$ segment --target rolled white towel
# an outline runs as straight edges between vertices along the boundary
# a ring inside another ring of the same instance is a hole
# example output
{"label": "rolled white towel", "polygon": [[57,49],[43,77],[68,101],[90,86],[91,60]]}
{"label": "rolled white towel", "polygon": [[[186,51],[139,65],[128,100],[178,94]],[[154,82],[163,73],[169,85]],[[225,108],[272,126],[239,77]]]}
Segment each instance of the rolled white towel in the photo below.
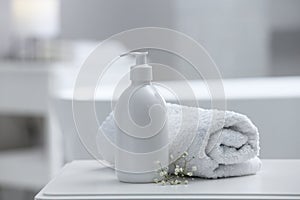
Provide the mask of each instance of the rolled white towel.
{"label": "rolled white towel", "polygon": [[[254,174],[261,169],[261,163],[258,157],[259,151],[259,136],[258,131],[254,124],[244,115],[229,111],[208,110],[204,109],[184,106],[168,103],[167,107],[169,138],[170,141],[169,148],[170,155],[175,158],[181,155],[186,151],[188,152],[188,158],[187,169],[191,170],[195,165],[197,169],[194,173],[195,176],[209,178],[216,178],[247,175]],[[98,147],[104,159],[113,164],[114,160],[113,150],[114,146],[110,143],[115,143],[115,139],[116,127],[114,123],[112,112],[102,124],[100,128],[101,130],[98,139]],[[182,164],[183,160],[179,159],[178,164]]]}

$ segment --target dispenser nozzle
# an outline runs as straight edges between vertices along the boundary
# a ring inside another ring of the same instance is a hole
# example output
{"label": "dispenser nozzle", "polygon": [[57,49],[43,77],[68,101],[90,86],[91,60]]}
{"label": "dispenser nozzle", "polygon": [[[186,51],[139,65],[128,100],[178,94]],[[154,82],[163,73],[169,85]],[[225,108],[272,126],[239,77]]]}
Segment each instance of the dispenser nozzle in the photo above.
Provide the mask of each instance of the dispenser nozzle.
{"label": "dispenser nozzle", "polygon": [[147,64],[147,58],[148,52],[131,52],[123,54],[119,57],[127,56],[128,55],[135,56],[136,60],[136,65],[130,67],[130,79],[134,82],[140,82],[138,83],[144,82],[148,82],[152,80],[152,68],[151,66]]}
{"label": "dispenser nozzle", "polygon": [[148,64],[147,63],[147,58],[148,52],[131,52],[123,54],[119,57],[121,57],[129,55],[135,56],[136,60],[136,65]]}

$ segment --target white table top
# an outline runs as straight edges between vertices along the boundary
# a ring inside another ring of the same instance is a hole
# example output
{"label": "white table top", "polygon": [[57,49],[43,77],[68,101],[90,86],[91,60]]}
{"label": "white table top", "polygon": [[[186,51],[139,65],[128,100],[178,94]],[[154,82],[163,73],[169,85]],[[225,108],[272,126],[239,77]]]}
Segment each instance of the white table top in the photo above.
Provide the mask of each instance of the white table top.
{"label": "white table top", "polygon": [[196,178],[187,185],[165,186],[154,184],[134,184],[122,183],[117,180],[112,169],[104,167],[96,161],[75,161],[66,165],[58,176],[47,185],[44,188],[36,197],[36,199],[164,199],[222,199],[300,199],[300,160],[263,160],[262,170],[255,175],[249,176],[212,180]]}

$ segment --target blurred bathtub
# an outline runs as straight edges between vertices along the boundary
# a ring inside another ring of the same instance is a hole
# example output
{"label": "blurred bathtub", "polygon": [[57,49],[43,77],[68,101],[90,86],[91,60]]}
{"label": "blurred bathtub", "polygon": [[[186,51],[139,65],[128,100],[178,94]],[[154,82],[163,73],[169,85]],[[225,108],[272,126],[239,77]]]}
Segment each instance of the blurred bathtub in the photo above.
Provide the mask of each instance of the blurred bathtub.
{"label": "blurred bathtub", "polygon": [[[223,80],[224,89],[227,103],[227,109],[246,114],[256,125],[260,131],[261,158],[300,159],[300,132],[299,128],[300,122],[300,77],[278,77],[274,78],[261,78],[231,79]],[[72,107],[72,100],[73,94],[71,90],[67,90],[57,93],[53,102],[63,136],[65,155],[65,161],[90,157],[82,145],[78,137],[73,120]],[[113,87],[110,85],[106,85],[101,88],[101,93],[96,95],[96,100],[95,107],[97,111],[97,116],[100,122],[104,120],[107,115],[111,110],[111,100],[113,93]],[[201,107],[210,108],[210,96],[206,86],[202,81],[191,81],[190,84],[195,93]],[[89,147],[93,153],[97,154],[97,148],[95,143],[96,131],[91,128],[93,120],[87,119],[83,118],[84,123],[80,125],[82,130],[85,130],[86,137],[86,142],[89,143]],[[84,98],[84,89],[82,89],[82,98],[74,99],[84,109],[92,100]],[[174,98],[169,95],[167,91],[161,90],[161,94],[169,101],[173,102]],[[175,87],[180,87],[181,83],[177,82],[167,82]],[[184,97],[187,103],[190,97]]]}

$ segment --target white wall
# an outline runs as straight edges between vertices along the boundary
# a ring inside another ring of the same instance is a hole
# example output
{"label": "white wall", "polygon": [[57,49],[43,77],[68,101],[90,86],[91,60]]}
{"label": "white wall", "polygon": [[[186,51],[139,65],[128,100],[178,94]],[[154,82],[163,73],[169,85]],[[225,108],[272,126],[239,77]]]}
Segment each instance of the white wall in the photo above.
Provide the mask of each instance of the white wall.
{"label": "white wall", "polygon": [[[75,0],[64,0],[62,3],[62,38],[81,39],[86,38],[102,40],[114,34],[127,29],[138,27],[155,26],[171,28],[178,30],[191,36],[199,42],[209,51],[219,67],[224,77],[264,76],[268,74],[267,63],[267,38],[266,10],[265,1],[255,0],[250,1],[246,0],[227,0],[223,1],[211,0],[163,0],[165,1],[155,0],[150,1],[142,0],[114,0],[110,1],[96,0],[89,0],[85,1]],[[188,65],[177,60],[172,62],[180,70],[188,71],[189,75],[193,76],[193,72],[185,69]],[[155,54],[155,59],[162,61],[163,59]]]}
{"label": "white wall", "polygon": [[221,1],[215,0],[203,1],[184,1],[178,0],[176,3],[176,28],[179,30],[188,34],[202,44],[209,52],[219,68],[223,77],[239,77],[264,76],[268,75],[268,39],[267,41],[268,31],[266,1],[252,0],[253,1],[243,0],[225,0]]}
{"label": "white wall", "polygon": [[102,40],[112,35],[131,28],[150,26],[172,27],[174,18],[174,2],[169,0],[150,0],[104,0],[62,0],[61,3],[62,18],[61,27],[62,25],[61,33],[63,38],[72,39],[87,39],[85,38]]}
{"label": "white wall", "polygon": [[269,11],[270,25],[273,27],[270,31],[270,44],[269,48],[270,52],[270,64],[271,74],[276,76],[281,75],[300,75],[300,36],[300,0],[291,0],[287,1],[277,0],[273,0],[269,5]]}
{"label": "white wall", "polygon": [[0,14],[0,57],[7,53],[9,46],[9,36],[11,27],[10,22],[10,0],[0,0],[0,9],[1,7]]}

